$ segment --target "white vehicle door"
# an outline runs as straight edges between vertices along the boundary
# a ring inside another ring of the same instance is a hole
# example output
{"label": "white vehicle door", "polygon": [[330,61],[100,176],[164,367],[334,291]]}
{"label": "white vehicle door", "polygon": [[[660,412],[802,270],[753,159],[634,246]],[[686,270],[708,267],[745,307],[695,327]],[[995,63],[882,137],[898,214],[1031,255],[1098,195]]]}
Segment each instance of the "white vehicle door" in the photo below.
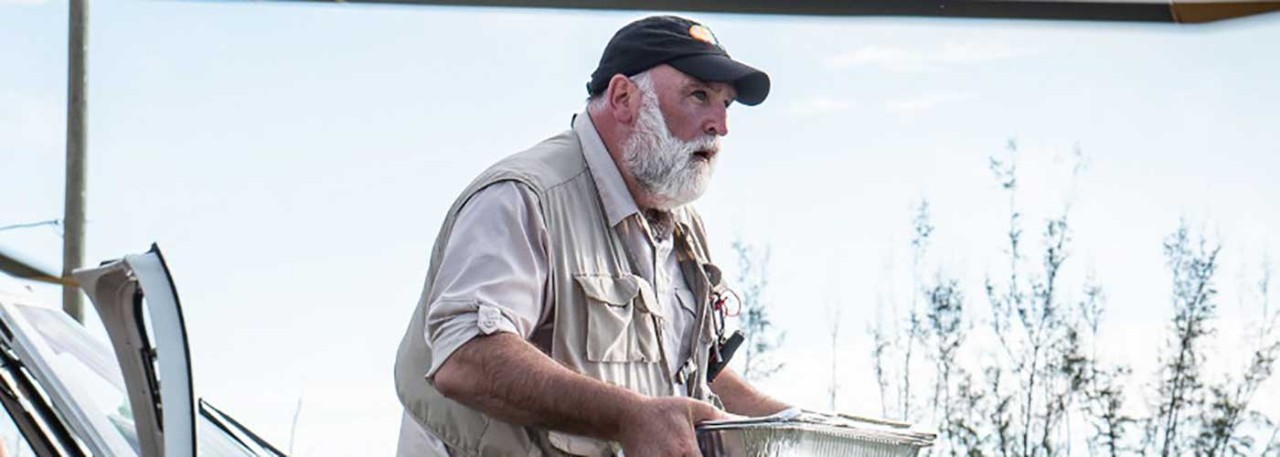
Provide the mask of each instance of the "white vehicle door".
{"label": "white vehicle door", "polygon": [[74,276],[93,303],[106,329],[126,383],[129,401],[133,414],[140,456],[195,456],[196,452],[195,398],[193,392],[187,339],[179,301],[166,265],[157,247],[153,245],[148,252],[105,263],[99,267],[76,270]]}

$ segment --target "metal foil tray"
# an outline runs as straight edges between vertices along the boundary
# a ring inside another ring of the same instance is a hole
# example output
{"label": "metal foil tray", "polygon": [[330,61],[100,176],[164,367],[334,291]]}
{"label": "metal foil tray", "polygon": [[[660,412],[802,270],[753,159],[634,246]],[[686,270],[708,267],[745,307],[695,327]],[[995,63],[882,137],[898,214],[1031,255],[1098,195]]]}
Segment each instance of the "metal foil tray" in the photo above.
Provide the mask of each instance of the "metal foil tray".
{"label": "metal foil tray", "polygon": [[806,411],[792,409],[772,416],[739,420],[705,422],[697,427],[698,441],[703,457],[751,457],[796,456],[815,457],[838,456],[869,457],[915,457],[921,448],[932,445],[936,434],[911,430],[908,424],[837,414]]}

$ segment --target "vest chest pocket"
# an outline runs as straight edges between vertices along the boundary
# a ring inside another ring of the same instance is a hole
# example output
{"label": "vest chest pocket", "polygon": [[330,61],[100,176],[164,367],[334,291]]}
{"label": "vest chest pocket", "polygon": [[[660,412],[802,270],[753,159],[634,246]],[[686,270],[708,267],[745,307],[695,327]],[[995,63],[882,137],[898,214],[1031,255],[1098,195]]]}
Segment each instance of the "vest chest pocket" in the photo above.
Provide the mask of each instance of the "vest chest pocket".
{"label": "vest chest pocket", "polygon": [[653,320],[649,311],[657,306],[650,285],[641,277],[625,274],[621,276],[589,275],[575,275],[575,279],[585,296],[587,326],[585,338],[586,359],[593,362],[637,362],[658,363],[661,359]]}

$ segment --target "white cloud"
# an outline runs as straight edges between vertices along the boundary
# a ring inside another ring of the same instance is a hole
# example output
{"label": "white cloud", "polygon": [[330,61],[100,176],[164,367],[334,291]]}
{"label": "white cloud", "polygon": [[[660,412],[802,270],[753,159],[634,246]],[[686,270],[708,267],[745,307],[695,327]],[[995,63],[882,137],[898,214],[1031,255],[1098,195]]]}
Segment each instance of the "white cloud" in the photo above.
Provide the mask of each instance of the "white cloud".
{"label": "white cloud", "polygon": [[1029,54],[1029,52],[1001,44],[959,43],[947,43],[933,56],[940,62],[955,64],[973,64],[1018,58]]}
{"label": "white cloud", "polygon": [[789,112],[794,115],[803,115],[828,114],[847,110],[851,106],[849,102],[841,100],[824,97],[814,97],[797,101],[790,105]]}
{"label": "white cloud", "polygon": [[826,66],[834,68],[846,68],[856,66],[870,66],[893,72],[917,72],[931,70],[946,66],[971,65],[1011,59],[1030,55],[1028,51],[1001,44],[968,42],[960,43],[949,42],[933,49],[911,48],[896,46],[866,45],[849,52],[833,56],[825,60]]}
{"label": "white cloud", "polygon": [[829,67],[842,68],[857,66],[873,66],[892,71],[919,71],[927,68],[928,64],[925,57],[922,53],[900,47],[872,45],[867,45],[850,52],[830,57],[825,61]]}
{"label": "white cloud", "polygon": [[952,92],[950,93],[942,93],[926,94],[910,98],[896,100],[888,102],[885,106],[888,111],[895,114],[904,115],[911,115],[933,110],[945,104],[972,101],[978,99],[977,94],[969,92]]}

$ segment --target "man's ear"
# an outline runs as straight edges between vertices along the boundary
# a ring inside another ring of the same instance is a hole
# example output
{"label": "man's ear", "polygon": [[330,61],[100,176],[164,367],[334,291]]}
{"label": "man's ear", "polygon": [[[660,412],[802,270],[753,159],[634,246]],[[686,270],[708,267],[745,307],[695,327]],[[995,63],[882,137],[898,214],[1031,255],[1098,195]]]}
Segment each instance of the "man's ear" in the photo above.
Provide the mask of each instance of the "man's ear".
{"label": "man's ear", "polygon": [[633,123],[638,115],[641,99],[638,86],[621,74],[615,74],[610,80],[606,90],[605,95],[610,114],[617,123],[624,125],[629,125]]}

